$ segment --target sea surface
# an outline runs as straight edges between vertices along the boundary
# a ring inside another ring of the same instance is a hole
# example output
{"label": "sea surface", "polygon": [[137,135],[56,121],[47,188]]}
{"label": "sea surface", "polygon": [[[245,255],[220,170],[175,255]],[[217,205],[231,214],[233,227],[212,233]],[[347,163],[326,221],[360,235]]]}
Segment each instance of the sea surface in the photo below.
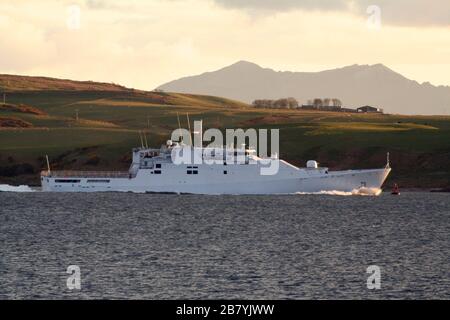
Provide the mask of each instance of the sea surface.
{"label": "sea surface", "polygon": [[[450,299],[450,193],[404,193],[400,196],[385,194],[377,196],[296,195],[276,196],[211,196],[110,193],[97,194],[24,192],[0,192],[0,299],[419,299]],[[80,268],[81,290],[67,288],[67,268],[73,264]],[[367,289],[367,268],[373,265],[380,267],[380,289]]]}

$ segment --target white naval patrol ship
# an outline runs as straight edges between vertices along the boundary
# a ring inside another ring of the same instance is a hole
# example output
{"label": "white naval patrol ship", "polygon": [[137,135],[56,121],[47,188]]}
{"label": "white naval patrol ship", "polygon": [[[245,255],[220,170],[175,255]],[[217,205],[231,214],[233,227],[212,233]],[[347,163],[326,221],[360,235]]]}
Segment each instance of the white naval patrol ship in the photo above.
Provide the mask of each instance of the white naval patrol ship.
{"label": "white naval patrol ship", "polygon": [[[360,170],[332,171],[320,166],[313,159],[307,162],[306,168],[300,168],[274,157],[259,158],[255,150],[244,148],[233,148],[229,147],[215,148],[197,147],[169,140],[165,145],[158,149],[142,147],[132,149],[132,164],[127,172],[85,171],[52,171],[48,165],[48,170],[41,173],[42,190],[49,192],[122,192],[157,193],[220,194],[280,194],[309,193],[333,191],[342,192],[356,192],[360,190],[379,190],[390,172],[389,159],[387,164],[384,168]],[[176,158],[177,154],[182,154],[187,151],[202,159],[202,163],[180,164]],[[276,163],[277,172],[270,174],[262,174],[263,170]],[[234,161],[240,158],[244,161]]]}

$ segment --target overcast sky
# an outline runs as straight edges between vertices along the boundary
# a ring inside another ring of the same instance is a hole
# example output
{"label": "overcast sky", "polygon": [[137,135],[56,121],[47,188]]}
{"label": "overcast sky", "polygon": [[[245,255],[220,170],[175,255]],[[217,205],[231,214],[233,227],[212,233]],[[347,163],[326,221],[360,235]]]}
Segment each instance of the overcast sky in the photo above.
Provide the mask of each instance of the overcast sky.
{"label": "overcast sky", "polygon": [[316,71],[353,64],[370,64],[381,63],[419,82],[429,81],[436,85],[450,85],[450,0],[276,0],[72,0],[39,0],[2,0],[0,4],[0,73],[42,75],[75,79],[114,82],[142,89],[152,89],[163,83],[180,77],[217,69],[241,60],[248,60],[276,70]]}

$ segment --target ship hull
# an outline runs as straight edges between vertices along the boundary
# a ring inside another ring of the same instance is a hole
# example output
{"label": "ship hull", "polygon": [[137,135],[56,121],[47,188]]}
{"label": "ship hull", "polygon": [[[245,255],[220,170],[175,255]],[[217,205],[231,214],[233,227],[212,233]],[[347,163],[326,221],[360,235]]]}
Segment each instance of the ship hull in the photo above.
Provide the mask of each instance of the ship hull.
{"label": "ship hull", "polygon": [[126,192],[149,193],[177,193],[218,195],[225,194],[249,194],[279,194],[312,193],[331,191],[346,192],[356,192],[360,190],[380,190],[391,169],[387,168],[363,170],[302,172],[296,172],[287,167],[278,174],[271,176],[263,176],[256,172],[247,170],[242,172],[230,170],[225,177],[222,168],[219,175],[215,176],[213,172],[209,173],[207,177],[197,176],[184,176],[180,179],[181,173],[176,171],[173,175],[155,175],[142,169],[136,177],[104,178],[96,178],[79,176],[63,177],[41,176],[42,190],[49,192]]}

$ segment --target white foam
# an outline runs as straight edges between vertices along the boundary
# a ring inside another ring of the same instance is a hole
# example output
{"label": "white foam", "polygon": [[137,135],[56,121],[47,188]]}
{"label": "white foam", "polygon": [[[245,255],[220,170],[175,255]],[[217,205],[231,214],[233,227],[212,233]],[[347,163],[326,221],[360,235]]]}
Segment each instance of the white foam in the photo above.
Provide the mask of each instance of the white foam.
{"label": "white foam", "polygon": [[32,192],[36,191],[34,190],[30,187],[26,185],[14,186],[4,184],[0,184],[0,192]]}
{"label": "white foam", "polygon": [[358,188],[360,189],[355,189],[350,192],[339,191],[337,190],[328,191],[310,192],[298,192],[295,194],[306,195],[324,195],[345,196],[353,196],[357,195],[362,196],[378,196],[382,193],[382,189],[376,188]]}

